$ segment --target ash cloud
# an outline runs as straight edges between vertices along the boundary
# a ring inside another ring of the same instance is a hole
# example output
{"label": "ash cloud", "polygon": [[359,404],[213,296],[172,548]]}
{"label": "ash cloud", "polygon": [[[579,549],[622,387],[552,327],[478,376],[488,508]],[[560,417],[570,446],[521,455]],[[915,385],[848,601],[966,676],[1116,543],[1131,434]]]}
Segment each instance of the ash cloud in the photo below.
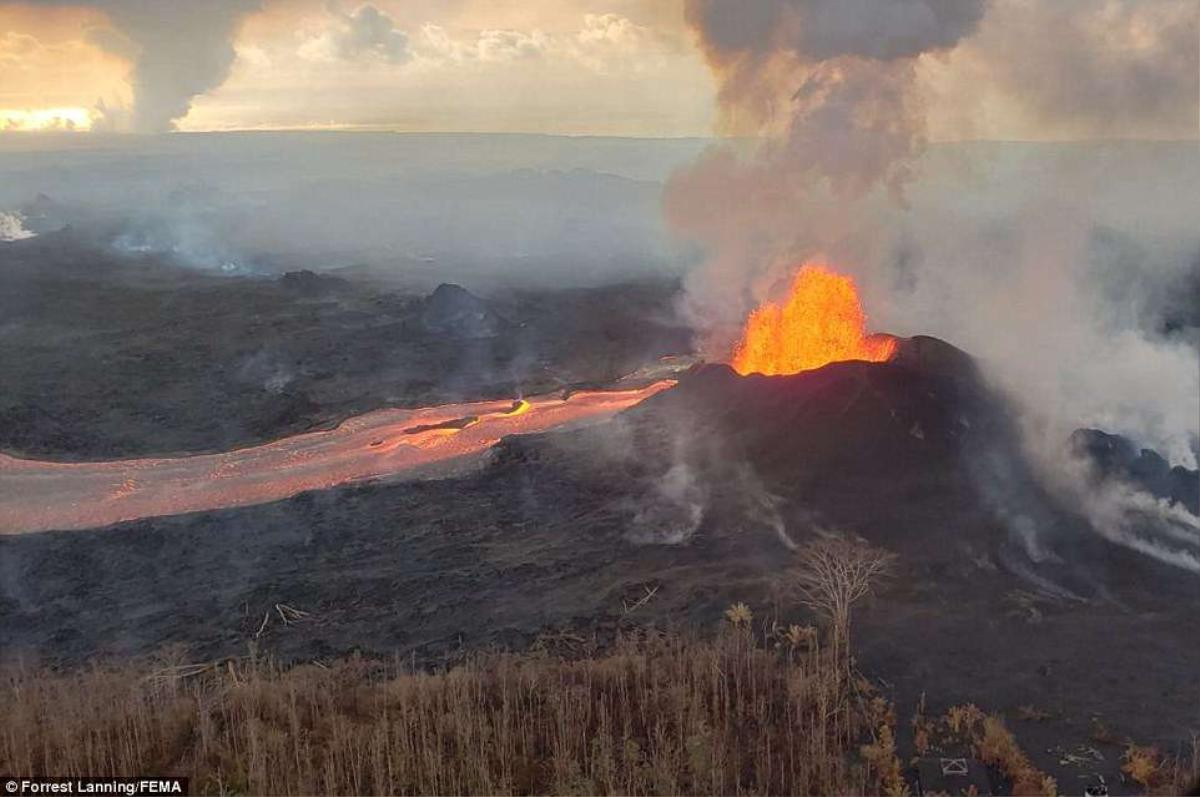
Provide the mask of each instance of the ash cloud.
{"label": "ash cloud", "polygon": [[757,136],[756,144],[716,146],[692,166],[677,173],[667,187],[664,209],[675,230],[704,246],[708,261],[689,281],[689,308],[706,329],[706,347],[715,352],[727,348],[736,324],[793,262],[827,247],[822,244],[848,220],[857,201],[880,185],[898,199],[913,174],[913,163],[925,148],[925,125],[916,82],[916,57],[950,47],[974,29],[986,8],[981,0],[967,2],[862,0],[761,0],[733,5],[712,0],[690,0],[685,12],[718,78],[723,124],[730,131]]}
{"label": "ash cloud", "polygon": [[787,51],[805,60],[827,60],[848,55],[883,60],[911,57],[930,50],[952,46],[975,28],[982,16],[985,3],[975,0],[764,0],[735,4],[717,0],[691,0],[686,7],[687,21],[702,35],[705,48],[721,63],[744,59],[760,63],[767,56]]}
{"label": "ash cloud", "polygon": [[[802,260],[820,256],[858,277],[873,328],[902,335],[933,334],[976,354],[989,377],[1017,406],[1030,459],[1060,497],[1094,495],[1061,483],[1063,448],[1075,427],[1096,425],[1161,450],[1173,463],[1196,467],[1199,336],[1171,299],[1171,285],[1189,284],[1200,244],[1188,211],[1199,201],[1194,146],[968,144],[927,148],[926,77],[931,65],[999,64],[1004,98],[1051,131],[1142,132],[1130,119],[1182,115],[1196,119],[1195,5],[1175,3],[1059,4],[997,0],[993,3],[771,0],[736,4],[691,0],[686,11],[718,80],[724,130],[753,137],[716,146],[671,178],[664,200],[666,217],[679,236],[700,246],[705,262],[687,278],[686,308],[710,357],[724,359],[748,309],[773,294]],[[1101,533],[1116,538],[1117,517],[1154,515],[1109,491],[1083,509]],[[969,96],[972,74],[984,87],[991,72],[963,69],[961,91]],[[1031,518],[1019,535],[1023,540],[1044,532]],[[1062,27],[1062,46],[1047,31]],[[1008,507],[1013,517],[1029,517],[1020,507]]]}
{"label": "ash cloud", "polygon": [[235,57],[233,36],[244,17],[260,8],[260,0],[50,0],[32,0],[37,5],[91,7],[99,10],[107,16],[111,26],[91,30],[89,34],[92,41],[103,49],[131,63],[129,79],[133,93],[133,106],[129,110],[98,106],[100,129],[128,129],[134,132],[153,133],[173,130],[176,121],[187,114],[195,97],[220,86],[227,78]]}

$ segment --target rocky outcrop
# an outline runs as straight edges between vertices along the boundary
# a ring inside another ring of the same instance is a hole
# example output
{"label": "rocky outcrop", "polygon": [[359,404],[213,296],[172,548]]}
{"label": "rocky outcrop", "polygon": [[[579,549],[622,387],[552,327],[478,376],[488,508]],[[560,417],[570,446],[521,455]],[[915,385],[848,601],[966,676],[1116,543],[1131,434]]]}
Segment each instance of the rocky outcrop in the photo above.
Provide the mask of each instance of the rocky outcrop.
{"label": "rocky outcrop", "polygon": [[1173,466],[1157,452],[1148,448],[1139,449],[1128,438],[1096,429],[1076,429],[1070,440],[1072,451],[1090,461],[1099,480],[1118,479],[1138,487],[1153,495],[1182,505],[1194,514],[1200,514],[1200,471],[1187,469],[1181,466]]}
{"label": "rocky outcrop", "polygon": [[501,334],[505,325],[504,320],[483,300],[456,284],[444,283],[436,288],[430,296],[425,299],[420,318],[421,326],[426,332],[458,338],[489,338]]}

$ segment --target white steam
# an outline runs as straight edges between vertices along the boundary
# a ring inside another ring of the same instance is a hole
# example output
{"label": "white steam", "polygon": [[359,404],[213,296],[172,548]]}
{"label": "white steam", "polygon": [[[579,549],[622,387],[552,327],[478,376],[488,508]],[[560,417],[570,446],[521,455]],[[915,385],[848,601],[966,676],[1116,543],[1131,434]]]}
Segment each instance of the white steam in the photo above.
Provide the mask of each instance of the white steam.
{"label": "white steam", "polygon": [[917,57],[948,48],[974,29],[984,10],[983,0],[756,0],[736,5],[715,0],[689,0],[685,10],[718,77],[724,124],[732,131],[761,137],[747,150],[719,146],[671,180],[665,202],[668,218],[678,232],[704,245],[709,262],[689,281],[689,306],[697,319],[705,319],[709,347],[726,348],[731,326],[769,286],[781,261],[792,261],[820,252],[822,239],[846,227],[859,200],[880,185],[899,198],[925,143],[925,124],[916,83]]}
{"label": "white steam", "polygon": [[[1175,119],[1179,97],[1187,97],[1189,119],[1196,120],[1195,12],[1159,1],[1137,11],[1124,2],[1070,5],[1083,15],[1066,25],[1067,45],[1056,51],[1044,29],[1030,39],[1029,20],[1065,21],[1054,3],[850,0],[756,0],[739,4],[691,0],[686,10],[718,79],[725,127],[755,139],[714,148],[671,179],[665,199],[666,216],[680,236],[702,246],[706,262],[688,278],[686,303],[710,356],[724,358],[748,308],[775,292],[791,270],[807,258],[822,256],[859,279],[874,329],[904,335],[935,334],[978,356],[992,382],[1015,399],[1035,466],[1058,473],[1058,493],[1079,497],[1096,528],[1110,538],[1186,567],[1196,552],[1184,547],[1166,555],[1130,524],[1154,519],[1177,537],[1194,529],[1179,511],[1121,493],[1086,489],[1057,453],[1075,428],[1092,425],[1156,448],[1175,463],[1194,468],[1200,437],[1200,330],[1166,332],[1155,312],[1172,283],[1200,267],[1200,236],[1194,228],[1194,208],[1200,206],[1200,166],[1193,146],[1100,144],[1040,149],[1004,144],[950,146],[927,152],[923,77],[938,60],[961,67],[1003,60],[1005,80],[1028,84],[1028,116],[1056,130],[1086,129],[1089,118],[1124,118],[1114,109],[1136,94],[1145,114]],[[1035,63],[1055,67],[1045,82],[1022,54],[1027,46]],[[1013,532],[1030,540],[1040,531],[1024,520]],[[1137,90],[1143,83],[1163,88],[1152,98]]]}
{"label": "white steam", "polygon": [[[956,177],[946,163],[927,165],[943,172],[911,192],[908,211],[864,212],[864,230],[833,245],[843,263],[863,277],[875,325],[898,334],[931,334],[948,340],[979,357],[989,376],[1025,409],[1030,438],[1063,442],[1075,428],[1092,425],[1157,449],[1173,462],[1194,469],[1200,390],[1200,361],[1196,336],[1160,334],[1153,314],[1164,288],[1194,269],[1200,240],[1180,208],[1200,201],[1200,170],[1185,146],[1166,146],[1144,159],[1127,147],[1098,145],[1085,151],[1082,165],[1073,158],[1035,157],[1012,145],[997,148],[1014,160],[1008,164],[975,146],[976,170]],[[1154,205],[1154,195],[1173,195],[1180,205],[1165,208]]]}
{"label": "white steam", "polygon": [[35,234],[24,227],[25,218],[21,213],[0,211],[0,242],[10,242],[35,237]]}
{"label": "white steam", "polygon": [[1179,504],[1155,497],[1116,478],[1098,479],[1091,463],[1072,457],[1062,449],[1052,462],[1044,459],[1044,464],[1054,464],[1046,473],[1047,480],[1082,510],[1093,528],[1108,540],[1168,564],[1200,574],[1200,519]]}
{"label": "white steam", "polygon": [[242,19],[260,7],[260,0],[31,0],[36,5],[59,6],[85,6],[98,9],[107,16],[111,26],[90,31],[91,40],[107,51],[128,61],[131,65],[129,79],[133,94],[133,108],[127,109],[97,106],[101,116],[95,124],[99,129],[127,129],[145,134],[173,130],[175,121],[187,115],[194,97],[220,86],[227,78],[235,57],[233,37]]}
{"label": "white steam", "polygon": [[694,535],[703,520],[708,502],[707,490],[699,481],[693,467],[682,461],[675,461],[654,484],[652,495],[641,503],[634,517],[629,537],[631,541],[640,544],[680,545],[689,541]]}
{"label": "white steam", "polygon": [[994,0],[976,35],[965,41],[946,59],[921,64],[928,82],[930,104],[936,106],[934,125],[947,135],[993,136],[993,121],[1016,125],[1064,139],[1110,138],[1177,139],[1197,136],[1197,98],[1200,94],[1200,5],[1192,0]]}

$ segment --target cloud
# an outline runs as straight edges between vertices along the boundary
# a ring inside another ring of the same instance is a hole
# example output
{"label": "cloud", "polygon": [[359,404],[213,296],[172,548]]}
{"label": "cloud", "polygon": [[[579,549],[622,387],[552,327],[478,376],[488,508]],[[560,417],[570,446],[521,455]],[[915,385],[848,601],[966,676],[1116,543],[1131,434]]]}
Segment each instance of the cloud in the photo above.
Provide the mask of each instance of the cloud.
{"label": "cloud", "polygon": [[989,113],[1040,138],[1195,138],[1200,107],[1200,4],[1186,0],[996,0],[976,36],[965,42],[943,62],[926,64],[931,89],[930,98],[938,107],[945,138],[963,135],[997,136]]}
{"label": "cloud", "polygon": [[415,49],[424,60],[434,63],[493,64],[545,61],[573,68],[580,66],[597,73],[624,71],[641,72],[651,65],[662,65],[664,53],[677,50],[666,38],[620,14],[613,13],[595,14],[582,14],[580,27],[573,31],[550,32],[537,28],[525,29],[484,29],[455,37],[442,26],[430,24],[423,26]]}
{"label": "cloud", "polygon": [[[5,104],[17,96],[43,105],[51,97],[55,103],[70,102],[75,82],[97,71],[103,71],[103,56],[96,53],[93,45],[79,39],[48,42],[26,32],[11,30],[0,33],[0,73],[17,79],[0,85],[0,104]],[[53,82],[46,80],[47,76],[53,76]]]}
{"label": "cloud", "polygon": [[110,26],[90,30],[89,39],[105,51],[131,62],[129,80],[134,94],[129,121],[132,130],[139,132],[159,132],[173,129],[175,121],[186,115],[194,97],[221,85],[227,77],[235,57],[232,38],[243,17],[259,8],[259,0],[67,0],[31,0],[34,5],[96,8],[107,16]]}
{"label": "cloud", "polygon": [[647,28],[634,24],[629,18],[613,13],[604,14],[584,14],[583,26],[576,36],[578,43],[587,46],[595,45],[631,49],[635,49],[645,44],[651,34]]}
{"label": "cloud", "polygon": [[583,25],[566,47],[572,57],[587,68],[598,73],[625,71],[636,73],[647,73],[664,67],[670,57],[679,54],[678,43],[661,32],[635,23],[627,17],[615,13],[595,14],[584,14]]}
{"label": "cloud", "polygon": [[493,64],[535,60],[555,51],[558,45],[552,36],[540,30],[489,29],[480,31],[470,36],[453,37],[444,27],[427,23],[422,29],[420,53],[428,63],[458,63],[462,64],[481,63]]}
{"label": "cloud", "polygon": [[550,40],[546,34],[538,30],[528,32],[513,30],[484,30],[479,36],[475,46],[475,51],[479,60],[485,62],[505,62],[539,57],[545,53],[549,46]]}
{"label": "cloud", "polygon": [[6,31],[0,38],[0,66],[6,70],[20,68],[31,59],[43,53],[46,47],[34,36],[15,31]]}
{"label": "cloud", "polygon": [[301,56],[315,60],[374,61],[392,64],[402,64],[412,57],[408,34],[397,26],[393,18],[373,5],[367,4],[348,14],[334,10],[334,25],[306,42],[300,49]]}

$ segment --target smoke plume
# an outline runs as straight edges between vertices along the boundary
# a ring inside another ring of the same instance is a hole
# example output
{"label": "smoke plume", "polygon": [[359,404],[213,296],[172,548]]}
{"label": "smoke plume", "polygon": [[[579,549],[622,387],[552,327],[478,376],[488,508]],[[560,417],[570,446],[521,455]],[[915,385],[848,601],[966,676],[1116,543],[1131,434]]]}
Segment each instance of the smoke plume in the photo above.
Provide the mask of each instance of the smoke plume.
{"label": "smoke plume", "polygon": [[[951,129],[989,133],[988,108],[1004,107],[1003,118],[1067,139],[1104,138],[1178,139],[1195,137],[1197,130],[1196,98],[1200,95],[1200,4],[1186,0],[994,0],[976,35],[965,41],[942,63],[925,65],[951,80],[933,80],[931,104],[938,106],[937,116],[952,116]],[[944,128],[948,119],[934,119],[934,123]]]}
{"label": "smoke plume", "polygon": [[[726,346],[730,326],[766,289],[752,277],[770,276],[774,261],[814,253],[849,217],[849,206],[880,185],[899,198],[925,142],[924,118],[916,88],[916,57],[950,47],[973,30],[984,12],[983,0],[760,0],[735,4],[711,0],[688,0],[685,14],[718,78],[722,123],[727,132],[756,136],[756,145],[715,147],[695,165],[676,174],[667,189],[666,212],[676,229],[704,246],[709,262],[689,284],[693,312],[706,320],[710,346]],[[731,303],[729,285],[740,283],[741,296]]]}
{"label": "smoke plume", "polygon": [[[1119,432],[1163,452],[1173,462],[1194,468],[1197,446],[1196,395],[1200,390],[1195,331],[1178,330],[1190,315],[1153,308],[1194,269],[1200,238],[1181,208],[1195,206],[1195,153],[1184,145],[1083,144],[1039,149],[1017,144],[956,145],[927,150],[924,77],[933,65],[1005,64],[978,74],[978,84],[997,85],[1048,131],[1120,132],[1092,122],[1137,117],[1196,116],[1195,5],[1168,2],[1072,4],[1083,16],[1069,19],[1055,2],[908,0],[689,0],[685,10],[718,81],[722,128],[737,137],[713,148],[671,178],[663,203],[674,230],[701,247],[705,262],[688,276],[686,305],[708,355],[725,360],[749,308],[772,296],[802,261],[820,256],[858,277],[874,329],[904,335],[932,333],[977,355],[988,377],[1017,403],[1031,463],[1058,496],[1076,497],[1100,534],[1190,568],[1194,552],[1162,554],[1134,524],[1166,519],[1155,502],[1128,491],[1094,495],[1061,463],[1062,449],[1073,429],[1086,425]],[[1034,545],[1043,528],[1023,507],[1009,506],[1015,533]],[[1171,510],[1174,535],[1195,533],[1194,524]],[[1157,122],[1127,130],[1173,129]],[[1057,45],[1055,21],[1070,41]],[[1110,46],[1111,41],[1133,41],[1137,48]],[[1030,20],[1052,23],[1030,31]],[[1185,110],[1174,108],[1189,89]],[[1149,97],[1142,84],[1161,87]]]}
{"label": "smoke plume", "polygon": [[[133,106],[128,116],[101,107],[100,127],[127,127],[135,132],[151,133],[168,131],[189,111],[193,98],[221,85],[227,77],[235,57],[233,36],[243,17],[259,8],[261,0],[33,0],[42,5],[84,6],[101,10],[107,17],[111,26],[89,30],[92,41],[107,51],[131,62],[129,78],[133,94]],[[114,113],[120,117],[119,121],[111,117]]]}
{"label": "smoke plume", "polygon": [[25,219],[21,213],[0,211],[0,242],[10,242],[34,237],[34,233],[28,230],[24,225]]}

